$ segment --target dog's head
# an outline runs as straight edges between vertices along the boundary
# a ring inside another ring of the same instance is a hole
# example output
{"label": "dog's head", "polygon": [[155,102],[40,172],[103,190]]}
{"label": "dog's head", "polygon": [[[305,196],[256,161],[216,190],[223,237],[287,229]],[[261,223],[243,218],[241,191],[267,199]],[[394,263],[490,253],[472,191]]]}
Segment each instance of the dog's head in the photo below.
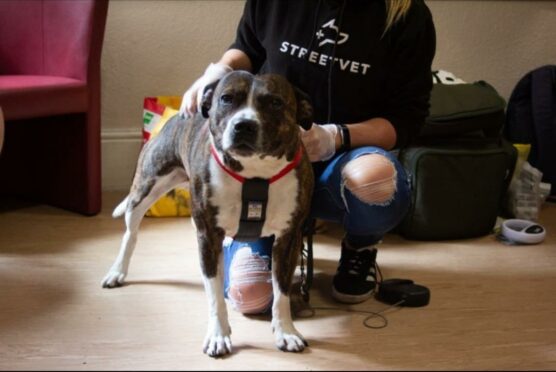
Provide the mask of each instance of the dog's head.
{"label": "dog's head", "polygon": [[233,157],[237,156],[268,155],[278,157],[286,156],[291,158],[299,145],[299,125],[308,130],[312,124],[312,107],[306,94],[295,88],[282,76],[269,74],[257,76],[244,71],[235,71],[226,75],[219,81],[207,86],[204,90],[201,104],[203,116],[210,119],[210,130],[214,139],[214,143],[218,150],[228,154]]}

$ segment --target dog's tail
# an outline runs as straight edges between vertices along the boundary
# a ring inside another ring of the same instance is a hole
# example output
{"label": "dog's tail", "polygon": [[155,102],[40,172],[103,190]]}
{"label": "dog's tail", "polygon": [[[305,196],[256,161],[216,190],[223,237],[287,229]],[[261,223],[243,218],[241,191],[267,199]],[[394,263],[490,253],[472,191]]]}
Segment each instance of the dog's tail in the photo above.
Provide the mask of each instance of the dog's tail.
{"label": "dog's tail", "polygon": [[126,197],[114,210],[112,214],[113,219],[114,218],[118,218],[124,215],[126,211],[128,203],[128,197]]}

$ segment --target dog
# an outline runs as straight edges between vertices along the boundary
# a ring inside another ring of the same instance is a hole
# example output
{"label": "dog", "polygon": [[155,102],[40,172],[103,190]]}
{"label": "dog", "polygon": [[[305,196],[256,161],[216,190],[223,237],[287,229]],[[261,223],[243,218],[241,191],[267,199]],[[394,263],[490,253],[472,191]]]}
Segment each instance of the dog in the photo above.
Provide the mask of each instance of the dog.
{"label": "dog", "polygon": [[204,89],[201,100],[202,111],[191,117],[185,118],[177,114],[169,120],[158,135],[147,142],[140,153],[129,195],[114,209],[113,217],[125,216],[126,229],[117,258],[102,282],[102,287],[111,288],[123,285],[137,237],[139,225],[146,211],[160,197],[176,187],[189,186],[191,215],[196,230],[203,282],[209,305],[208,331],[203,344],[203,351],[211,357],[222,356],[232,352],[229,323],[223,288],[223,261],[222,246],[225,236],[253,240],[259,237],[275,236],[271,259],[273,292],[272,315],[271,323],[277,347],[284,351],[301,352],[308,344],[293,324],[290,307],[290,292],[293,275],[303,243],[303,226],[308,216],[314,181],[311,165],[300,137],[300,126],[308,130],[312,123],[312,106],[307,96],[279,75],[256,75],[243,71],[233,71]]}

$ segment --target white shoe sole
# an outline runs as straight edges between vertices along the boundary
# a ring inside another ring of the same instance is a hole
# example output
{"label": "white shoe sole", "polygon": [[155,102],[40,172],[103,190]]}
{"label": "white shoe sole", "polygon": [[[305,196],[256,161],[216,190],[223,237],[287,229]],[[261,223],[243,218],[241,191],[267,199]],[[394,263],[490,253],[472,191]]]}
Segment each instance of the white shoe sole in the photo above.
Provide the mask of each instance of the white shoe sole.
{"label": "white shoe sole", "polygon": [[351,304],[354,304],[363,302],[372,297],[373,293],[374,293],[374,289],[366,293],[359,295],[350,295],[338,292],[332,285],[332,297],[339,302]]}

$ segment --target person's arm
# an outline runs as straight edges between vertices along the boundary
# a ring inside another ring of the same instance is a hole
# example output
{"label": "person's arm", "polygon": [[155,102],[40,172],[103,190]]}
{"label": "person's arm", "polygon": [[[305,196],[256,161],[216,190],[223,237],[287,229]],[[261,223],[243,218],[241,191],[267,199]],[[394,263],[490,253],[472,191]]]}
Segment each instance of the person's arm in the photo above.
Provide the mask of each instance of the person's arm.
{"label": "person's arm", "polygon": [[232,48],[226,51],[222,56],[218,63],[223,64],[229,67],[233,70],[245,70],[251,72],[252,70],[252,64],[250,59],[245,52],[241,50]]}
{"label": "person's arm", "polygon": [[243,13],[237,27],[235,39],[221,59],[221,62],[228,64],[231,68],[246,70],[253,73],[257,73],[266,59],[266,51],[261,42],[262,35],[257,21],[262,22],[268,15],[264,8],[268,5],[268,1],[247,0],[245,4]]}
{"label": "person's arm", "polygon": [[[428,114],[430,93],[432,88],[432,80],[431,67],[436,45],[435,29],[430,12],[424,3],[416,1],[412,10],[413,14],[408,14],[406,22],[395,26],[395,30],[389,30],[394,33],[385,37],[391,37],[393,41],[391,66],[388,72],[388,82],[384,91],[386,102],[378,116],[358,123],[345,123],[350,135],[351,149],[363,146],[376,146],[389,150],[407,145],[418,132]],[[320,125],[314,125],[310,130],[302,132],[302,138],[311,161],[329,160],[341,146],[341,134],[336,123]]]}
{"label": "person's arm", "polygon": [[[421,22],[422,26],[417,34],[405,35],[410,41],[399,47],[393,77],[390,82],[388,107],[385,108],[384,117],[373,118],[357,123],[346,123],[350,134],[351,148],[366,146],[377,146],[387,150],[406,145],[417,132],[424,121],[428,112],[429,97],[432,86],[431,66],[435,51],[435,29],[427,9],[425,9],[425,20]],[[336,150],[340,148],[341,142],[340,132],[334,133]]]}
{"label": "person's arm", "polygon": [[[386,150],[391,150],[395,146],[397,139],[396,131],[391,122],[383,118],[374,118],[358,123],[345,123],[350,135],[351,148],[355,148],[365,146],[375,146],[380,147]],[[341,142],[341,137],[339,131],[335,137],[336,150],[340,148]]]}
{"label": "person's arm", "polygon": [[435,54],[436,44],[436,35],[431,13],[423,1],[414,1],[412,7],[404,20],[397,24],[388,33],[392,32],[393,48],[392,52],[393,56],[387,84],[384,93],[386,101],[379,116],[390,122],[396,131],[396,148],[403,147],[412,141],[418,134],[429,112],[429,103],[432,86],[432,62]]}

